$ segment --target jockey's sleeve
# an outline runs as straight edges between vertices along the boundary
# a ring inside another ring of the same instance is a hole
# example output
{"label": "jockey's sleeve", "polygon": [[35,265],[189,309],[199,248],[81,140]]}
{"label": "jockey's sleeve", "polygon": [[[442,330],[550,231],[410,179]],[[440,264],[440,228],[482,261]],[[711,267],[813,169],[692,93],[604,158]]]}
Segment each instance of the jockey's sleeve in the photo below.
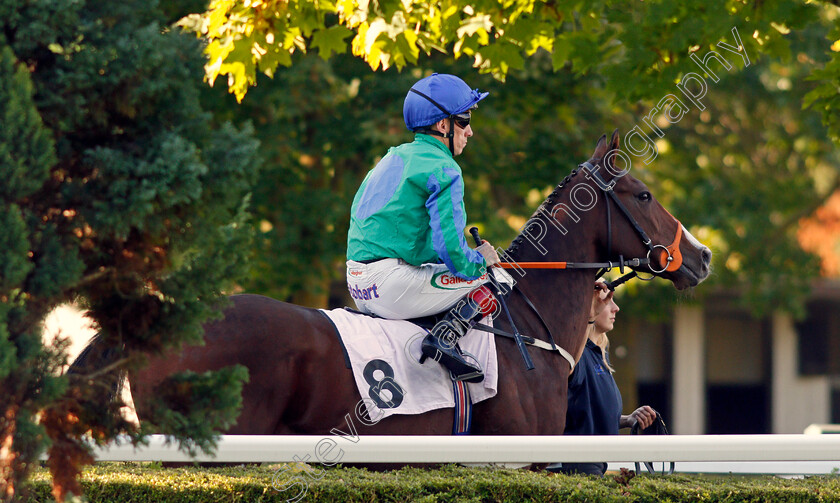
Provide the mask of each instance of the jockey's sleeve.
{"label": "jockey's sleeve", "polygon": [[442,261],[453,274],[462,279],[469,280],[475,279],[482,275],[486,267],[484,259],[481,254],[468,246],[464,232],[466,224],[466,215],[463,202],[464,188],[461,172],[457,165],[445,165],[441,170],[435,170],[427,179],[426,187],[430,194],[425,203],[429,215],[433,248]]}

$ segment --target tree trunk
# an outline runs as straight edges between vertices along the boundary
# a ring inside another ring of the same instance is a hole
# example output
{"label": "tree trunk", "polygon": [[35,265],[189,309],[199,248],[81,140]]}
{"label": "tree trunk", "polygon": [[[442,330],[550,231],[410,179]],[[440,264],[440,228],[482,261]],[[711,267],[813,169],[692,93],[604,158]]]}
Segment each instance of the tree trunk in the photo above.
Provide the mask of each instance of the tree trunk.
{"label": "tree trunk", "polygon": [[48,451],[48,465],[53,481],[52,493],[58,503],[64,502],[67,497],[71,495],[81,496],[83,492],[78,479],[83,467],[94,462],[93,458],[79,442],[78,422],[79,422],[77,414],[59,405],[44,412],[42,423],[45,427],[52,443]]}
{"label": "tree trunk", "polygon": [[8,407],[0,421],[0,500],[4,503],[12,501],[14,497],[15,489],[15,474],[14,465],[17,458],[16,454],[13,450],[13,440],[15,428],[16,411],[16,407]]}

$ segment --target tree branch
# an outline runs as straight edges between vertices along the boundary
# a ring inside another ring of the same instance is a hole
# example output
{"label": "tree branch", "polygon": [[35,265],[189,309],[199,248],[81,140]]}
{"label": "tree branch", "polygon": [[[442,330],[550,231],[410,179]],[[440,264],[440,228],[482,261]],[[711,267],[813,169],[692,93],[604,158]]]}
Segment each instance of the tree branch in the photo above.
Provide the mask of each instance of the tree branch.
{"label": "tree branch", "polygon": [[130,361],[130,357],[126,357],[116,361],[89,374],[77,376],[81,379],[86,380],[92,380],[115,369],[116,368]]}

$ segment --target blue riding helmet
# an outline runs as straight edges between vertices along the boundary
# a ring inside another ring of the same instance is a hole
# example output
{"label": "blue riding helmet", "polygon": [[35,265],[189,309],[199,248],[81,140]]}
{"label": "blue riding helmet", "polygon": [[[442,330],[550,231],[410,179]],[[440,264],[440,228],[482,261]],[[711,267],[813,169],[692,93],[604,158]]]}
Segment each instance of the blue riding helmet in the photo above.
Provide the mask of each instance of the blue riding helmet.
{"label": "blue riding helmet", "polygon": [[480,93],[477,89],[471,90],[463,80],[454,75],[434,73],[430,76],[422,79],[413,85],[405,98],[403,111],[405,124],[409,130],[414,131],[431,125],[442,119],[463,113],[475,107],[477,103],[487,96],[489,92]]}

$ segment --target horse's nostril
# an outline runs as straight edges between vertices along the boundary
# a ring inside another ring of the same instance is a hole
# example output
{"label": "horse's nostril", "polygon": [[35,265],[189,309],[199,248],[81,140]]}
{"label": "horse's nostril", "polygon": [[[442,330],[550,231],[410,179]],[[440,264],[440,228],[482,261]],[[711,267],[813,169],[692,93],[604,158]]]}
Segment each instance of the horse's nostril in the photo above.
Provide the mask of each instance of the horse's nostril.
{"label": "horse's nostril", "polygon": [[712,256],[712,252],[707,248],[704,248],[701,253],[703,264],[707,266],[710,265],[711,260]]}

